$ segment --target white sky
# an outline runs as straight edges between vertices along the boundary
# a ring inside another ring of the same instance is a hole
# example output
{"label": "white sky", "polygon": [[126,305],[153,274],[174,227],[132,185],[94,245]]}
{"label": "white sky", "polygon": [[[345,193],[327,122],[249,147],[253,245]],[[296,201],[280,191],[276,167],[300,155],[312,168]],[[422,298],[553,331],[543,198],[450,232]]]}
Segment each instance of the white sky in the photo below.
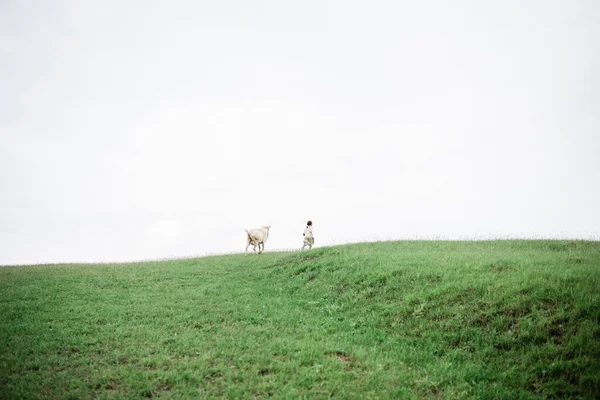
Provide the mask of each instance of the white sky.
{"label": "white sky", "polygon": [[2,0],[0,10],[0,264],[135,260],[244,250],[246,228],[273,225],[266,249],[300,248],[306,219],[314,222],[316,245],[375,239],[434,238],[550,237],[600,238],[600,1],[275,1],[34,1]]}

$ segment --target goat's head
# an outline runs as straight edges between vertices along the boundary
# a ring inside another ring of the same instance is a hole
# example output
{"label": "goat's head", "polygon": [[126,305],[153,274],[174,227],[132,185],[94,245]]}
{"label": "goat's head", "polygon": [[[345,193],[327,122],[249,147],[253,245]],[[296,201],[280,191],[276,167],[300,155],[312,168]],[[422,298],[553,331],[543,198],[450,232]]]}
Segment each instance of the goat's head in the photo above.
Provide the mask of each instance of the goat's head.
{"label": "goat's head", "polygon": [[268,237],[270,228],[271,228],[271,225],[267,226],[262,226],[261,228],[266,232],[266,236]]}

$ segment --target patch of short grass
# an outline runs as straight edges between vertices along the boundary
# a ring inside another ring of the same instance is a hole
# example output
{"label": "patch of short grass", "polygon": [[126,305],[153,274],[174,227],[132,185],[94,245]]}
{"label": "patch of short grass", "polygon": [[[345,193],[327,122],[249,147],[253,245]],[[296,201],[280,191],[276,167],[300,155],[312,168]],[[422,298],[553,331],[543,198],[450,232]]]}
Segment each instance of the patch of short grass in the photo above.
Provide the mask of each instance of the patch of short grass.
{"label": "patch of short grass", "polygon": [[264,253],[260,256],[233,255],[185,260],[128,264],[6,267],[0,269],[0,398],[180,398],[184,397],[225,398],[279,397],[296,398],[483,398],[596,397],[600,390],[600,243],[581,241],[496,241],[474,242],[409,241],[354,244],[294,253]]}

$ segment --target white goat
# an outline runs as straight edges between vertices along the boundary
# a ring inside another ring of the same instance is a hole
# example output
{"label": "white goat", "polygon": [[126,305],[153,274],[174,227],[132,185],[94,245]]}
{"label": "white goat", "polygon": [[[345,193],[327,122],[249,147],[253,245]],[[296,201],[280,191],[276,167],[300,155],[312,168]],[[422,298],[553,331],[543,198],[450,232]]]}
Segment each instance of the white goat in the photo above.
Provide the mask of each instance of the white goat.
{"label": "white goat", "polygon": [[[245,256],[247,255],[247,251],[250,244],[254,245],[253,251],[257,254],[261,254],[264,250],[265,243],[269,236],[269,230],[271,226],[263,226],[259,228],[248,230],[246,230],[247,236],[247,244],[245,252]],[[259,251],[258,253],[255,251],[258,246]],[[262,244],[262,250],[260,245]]]}

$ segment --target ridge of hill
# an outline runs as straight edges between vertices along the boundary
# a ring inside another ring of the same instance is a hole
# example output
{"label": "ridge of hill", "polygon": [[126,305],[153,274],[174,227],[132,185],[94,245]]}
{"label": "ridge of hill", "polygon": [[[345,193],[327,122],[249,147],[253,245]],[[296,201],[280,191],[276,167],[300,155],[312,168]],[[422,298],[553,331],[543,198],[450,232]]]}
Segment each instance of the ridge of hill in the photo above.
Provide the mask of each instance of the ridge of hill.
{"label": "ridge of hill", "polygon": [[0,398],[125,398],[142,397],[177,398],[195,396],[206,398],[296,397],[305,398],[478,398],[597,397],[600,385],[600,242],[576,241],[506,240],[474,242],[416,241],[364,243],[316,249],[304,252],[264,253],[259,256],[230,255],[181,260],[126,264],[29,266],[0,268]]}

